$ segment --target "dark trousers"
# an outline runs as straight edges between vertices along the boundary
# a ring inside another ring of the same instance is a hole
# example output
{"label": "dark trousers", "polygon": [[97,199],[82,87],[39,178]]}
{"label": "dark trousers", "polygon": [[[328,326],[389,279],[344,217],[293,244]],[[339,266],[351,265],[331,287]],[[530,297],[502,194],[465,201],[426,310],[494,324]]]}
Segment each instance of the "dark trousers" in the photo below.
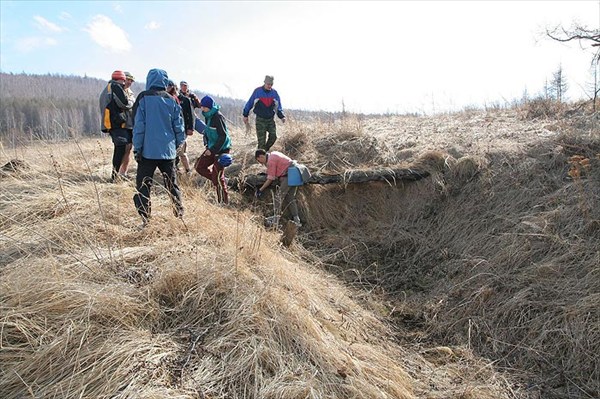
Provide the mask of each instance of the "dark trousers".
{"label": "dark trousers", "polygon": [[288,186],[288,176],[284,176],[279,178],[279,182],[278,191],[276,195],[274,201],[274,205],[277,216],[288,210],[293,218],[299,217],[297,203],[296,198],[298,187],[296,186]]}
{"label": "dark trousers", "polygon": [[126,145],[116,145],[115,144],[113,153],[112,164],[111,181],[114,181],[117,175],[123,160],[124,156],[126,152]]}
{"label": "dark trousers", "polygon": [[265,119],[257,116],[256,119],[256,130],[258,145],[257,143],[257,148],[267,151],[273,146],[276,141],[277,137],[276,132],[276,124],[274,118]]}
{"label": "dark trousers", "polygon": [[210,157],[203,155],[196,161],[195,169],[198,173],[212,182],[216,189],[218,202],[228,204],[228,196],[227,187],[225,183],[224,168],[217,161],[218,159],[216,155],[211,153]]}
{"label": "dark trousers", "polygon": [[132,143],[132,131],[128,129],[120,128],[116,128],[109,131],[114,147],[112,162],[112,167],[111,180],[114,181],[120,169],[124,156],[126,152],[127,144]]}
{"label": "dark trousers", "polygon": [[169,193],[172,201],[174,214],[178,217],[183,215],[183,209],[180,190],[177,183],[175,160],[154,160],[142,158],[138,164],[136,180],[136,193],[133,198],[135,206],[139,214],[145,219],[151,218],[151,208],[150,193],[153,182],[153,176],[157,166],[163,177],[165,187]]}

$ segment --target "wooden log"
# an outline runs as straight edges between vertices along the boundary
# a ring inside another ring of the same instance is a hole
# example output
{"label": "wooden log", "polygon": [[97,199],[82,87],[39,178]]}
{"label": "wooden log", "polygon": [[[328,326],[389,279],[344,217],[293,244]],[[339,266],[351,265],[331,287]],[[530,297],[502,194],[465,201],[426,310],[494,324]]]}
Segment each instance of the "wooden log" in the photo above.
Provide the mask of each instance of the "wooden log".
{"label": "wooden log", "polygon": [[[307,184],[350,184],[363,183],[375,181],[384,181],[390,184],[394,185],[399,181],[416,181],[429,176],[429,172],[424,170],[405,168],[394,169],[388,168],[383,169],[365,170],[349,170],[341,174],[329,174],[313,173]],[[233,178],[229,180],[229,186],[238,189],[245,187],[252,188],[260,187],[266,180],[266,173],[252,175],[247,175],[241,178]]]}

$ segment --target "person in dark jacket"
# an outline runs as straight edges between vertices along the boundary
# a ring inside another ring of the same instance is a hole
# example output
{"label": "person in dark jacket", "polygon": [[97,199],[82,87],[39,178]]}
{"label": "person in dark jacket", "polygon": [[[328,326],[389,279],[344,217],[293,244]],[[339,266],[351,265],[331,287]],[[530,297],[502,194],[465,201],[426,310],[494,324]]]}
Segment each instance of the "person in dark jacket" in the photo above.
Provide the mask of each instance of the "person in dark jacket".
{"label": "person in dark jacket", "polygon": [[276,90],[272,88],[274,80],[273,76],[267,75],[264,80],[264,85],[255,89],[246,104],[243,110],[243,120],[247,127],[249,126],[248,119],[249,113],[253,108],[256,115],[256,120],[257,148],[267,151],[273,146],[277,139],[276,130],[276,124],[274,118],[275,114],[285,124],[286,118],[283,112],[280,98]]}
{"label": "person in dark jacket", "polygon": [[135,120],[133,132],[133,147],[135,159],[138,163],[136,182],[136,193],[133,198],[136,209],[142,218],[144,228],[151,216],[151,209],[150,192],[153,181],[153,176],[157,166],[163,176],[165,186],[170,194],[173,203],[175,216],[182,217],[184,209],[182,204],[181,193],[177,183],[175,160],[178,150],[185,141],[184,123],[181,114],[181,108],[175,99],[166,90],[168,79],[167,73],[160,69],[151,69],[148,73],[146,81],[146,90],[139,94],[134,105],[135,113]]}
{"label": "person in dark jacket", "polygon": [[[132,149],[132,143],[131,141],[127,144],[120,167],[118,176],[124,180],[129,180],[128,172],[130,161]],[[131,87],[135,81],[135,77],[129,72],[125,71],[124,73],[126,77],[124,88],[125,93],[128,98],[128,102],[135,103],[135,95],[131,88]],[[132,138],[133,126],[133,107],[126,112],[127,114],[126,128],[128,131],[130,137]]]}
{"label": "person in dark jacket", "polygon": [[216,189],[218,203],[228,204],[228,195],[224,172],[224,165],[218,160],[222,154],[229,154],[231,149],[231,141],[224,117],[220,112],[220,106],[214,103],[214,100],[209,96],[204,96],[200,102],[200,108],[205,119],[204,135],[206,139],[206,149],[195,163],[195,170],[204,177],[211,180]]}
{"label": "person in dark jacket", "polygon": [[191,100],[193,108],[200,108],[200,100],[195,93],[194,93],[189,90],[189,86],[187,82],[185,81],[181,81],[180,84],[180,93],[187,97]]}
{"label": "person in dark jacket", "polygon": [[[182,114],[186,135],[190,136],[193,135],[193,126],[194,118],[190,99],[181,95],[175,83],[170,79],[167,84],[167,92],[175,99],[182,109]],[[175,164],[176,166],[176,170],[179,171],[179,165],[180,161],[184,166],[186,175],[191,175],[191,170],[187,153],[187,140],[179,149],[177,155]]]}
{"label": "person in dark jacket", "polygon": [[[194,131],[194,127],[195,115],[193,109],[192,99],[181,90],[177,97],[180,103],[182,110],[182,114],[184,122],[186,135],[188,136],[192,136]],[[184,143],[178,158],[182,163],[185,169],[185,174],[190,175],[191,173],[191,168],[189,163],[189,159],[187,153],[187,139],[185,143]]]}
{"label": "person in dark jacket", "polygon": [[112,73],[111,79],[100,94],[99,103],[101,115],[101,128],[102,132],[109,133],[111,137],[114,147],[112,162],[111,182],[115,181],[119,173],[125,156],[127,152],[128,144],[132,144],[132,134],[131,130],[127,128],[127,122],[128,114],[131,110],[133,105],[133,100],[126,95],[125,88],[126,76],[123,71],[117,70]]}

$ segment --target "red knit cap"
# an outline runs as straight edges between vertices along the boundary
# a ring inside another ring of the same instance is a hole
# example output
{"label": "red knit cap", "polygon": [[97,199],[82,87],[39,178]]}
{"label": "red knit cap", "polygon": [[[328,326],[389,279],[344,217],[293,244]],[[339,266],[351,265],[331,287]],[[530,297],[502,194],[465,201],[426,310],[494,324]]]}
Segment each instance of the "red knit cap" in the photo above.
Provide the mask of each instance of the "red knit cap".
{"label": "red knit cap", "polygon": [[113,80],[121,80],[125,81],[126,80],[126,76],[124,72],[120,70],[117,70],[113,72],[111,78]]}

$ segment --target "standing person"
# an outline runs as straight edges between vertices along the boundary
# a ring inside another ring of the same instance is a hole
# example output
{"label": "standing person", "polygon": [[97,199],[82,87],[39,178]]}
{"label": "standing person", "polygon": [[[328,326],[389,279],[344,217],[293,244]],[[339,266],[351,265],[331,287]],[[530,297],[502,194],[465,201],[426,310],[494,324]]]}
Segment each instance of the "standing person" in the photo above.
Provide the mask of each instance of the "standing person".
{"label": "standing person", "polygon": [[[119,169],[119,176],[124,179],[129,179],[127,174],[130,161],[130,157],[132,146],[131,142],[126,145],[125,152],[124,156]],[[134,77],[131,73],[126,71],[124,73],[126,77],[124,88],[125,93],[129,101],[133,104],[135,101],[135,95],[131,88],[132,84],[136,81]],[[131,136],[132,137],[134,118],[132,109],[127,111],[127,117],[126,128]]]}
{"label": "standing person", "polygon": [[190,91],[188,83],[185,81],[181,81],[180,84],[180,93],[187,97],[191,100],[193,108],[200,108],[200,101],[196,94]]}
{"label": "standing person", "polygon": [[206,148],[198,160],[196,161],[195,168],[198,173],[207,179],[211,180],[217,191],[217,199],[218,203],[228,204],[228,195],[224,172],[224,168],[231,163],[231,158],[229,155],[231,148],[231,142],[224,116],[221,114],[219,105],[215,104],[213,99],[209,96],[204,96],[200,102],[200,108],[205,119],[206,126],[203,133],[206,138]]}
{"label": "standing person", "polygon": [[[195,94],[187,92],[187,82],[184,86],[185,81],[182,81],[180,85],[181,89],[178,96],[182,110],[182,115],[184,120],[186,135],[189,136],[193,135],[195,118],[193,100],[195,98],[199,106],[199,102]],[[191,175],[191,170],[187,153],[187,140],[183,146],[179,158],[184,166],[186,175]]]}
{"label": "standing person", "polygon": [[275,113],[285,124],[286,118],[283,112],[280,98],[276,90],[272,88],[274,80],[273,76],[266,75],[264,81],[264,85],[255,89],[246,104],[243,110],[243,121],[248,127],[248,118],[250,110],[253,109],[256,116],[256,120],[257,148],[267,151],[273,146],[277,138],[276,133],[276,124],[274,119]]}
{"label": "standing person", "polygon": [[275,218],[274,225],[278,224],[279,218],[282,212],[282,199],[286,210],[288,208],[293,218],[293,222],[299,227],[302,225],[299,217],[296,196],[298,187],[295,186],[291,187],[288,184],[288,169],[292,164],[293,160],[287,156],[280,152],[274,151],[268,153],[263,149],[258,149],[255,153],[255,159],[261,164],[267,166],[267,179],[263,185],[257,190],[256,194],[257,198],[262,196],[263,192],[267,188],[277,179],[279,183],[278,191],[275,197],[274,205],[275,209]]}
{"label": "standing person", "polygon": [[127,114],[133,105],[133,101],[128,98],[125,92],[126,75],[122,70],[117,70],[112,73],[111,78],[107,85],[100,94],[99,103],[101,114],[101,128],[102,132],[109,133],[111,137],[114,147],[112,162],[111,182],[115,181],[117,177],[127,150],[127,145],[132,142],[132,135],[131,131],[127,129]]}
{"label": "standing person", "polygon": [[178,89],[174,82],[171,80],[169,80],[167,81],[166,92],[171,95],[176,102],[180,105],[180,102],[178,98]]}
{"label": "standing person", "polygon": [[181,193],[177,183],[175,161],[177,150],[185,141],[184,125],[181,115],[181,108],[177,102],[166,90],[168,79],[167,73],[160,69],[150,69],[146,81],[146,89],[137,98],[135,108],[135,120],[133,132],[133,142],[134,156],[138,164],[136,180],[136,193],[133,198],[135,206],[143,221],[142,228],[147,224],[151,216],[151,209],[150,192],[153,181],[154,170],[158,167],[163,176],[165,187],[169,191],[174,208],[175,217],[182,217],[184,209],[182,204]]}
{"label": "standing person", "polygon": [[[172,80],[168,80],[167,87],[167,92],[175,99],[182,109],[182,116],[183,118],[185,131],[187,136],[193,135],[193,112],[190,99],[180,94],[176,85]],[[187,153],[187,140],[178,150],[176,161],[176,169],[179,170],[179,163],[181,162],[184,166],[186,175],[192,174]]]}

